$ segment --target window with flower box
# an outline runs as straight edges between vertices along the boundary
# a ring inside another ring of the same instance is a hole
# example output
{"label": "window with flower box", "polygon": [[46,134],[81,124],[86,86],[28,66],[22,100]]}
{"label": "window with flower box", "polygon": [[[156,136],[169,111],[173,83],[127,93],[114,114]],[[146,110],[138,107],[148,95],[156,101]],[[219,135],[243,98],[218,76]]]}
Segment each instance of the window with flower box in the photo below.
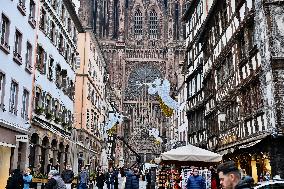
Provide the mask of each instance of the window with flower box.
{"label": "window with flower box", "polygon": [[2,72],[0,72],[0,107],[4,112],[5,108],[4,102],[5,88],[5,74]]}
{"label": "window with flower box", "polygon": [[47,16],[46,12],[42,7],[41,9],[40,16],[40,20],[39,24],[41,24],[39,26],[41,30],[45,32],[46,28],[46,24]]}
{"label": "window with flower box", "polygon": [[1,44],[0,46],[2,50],[6,53],[9,53],[10,49],[9,42],[10,24],[10,22],[8,18],[9,17],[7,17],[3,14],[2,13],[2,17],[1,32],[1,41],[0,39]]}
{"label": "window with flower box", "polygon": [[45,74],[46,70],[46,66],[47,54],[42,47],[43,46],[38,45],[37,48],[37,55],[36,66],[38,70],[41,74]]}
{"label": "window with flower box", "polygon": [[21,64],[22,64],[22,58],[21,54],[22,46],[22,33],[18,30],[16,28],[15,36],[14,49],[13,60],[18,63]]}
{"label": "window with flower box", "polygon": [[28,115],[29,99],[29,91],[25,89],[23,90],[22,105],[21,117],[26,120],[28,120]]}
{"label": "window with flower box", "polygon": [[18,83],[16,81],[12,80],[10,90],[9,108],[9,112],[14,113],[12,114],[17,115],[17,111],[18,95]]}

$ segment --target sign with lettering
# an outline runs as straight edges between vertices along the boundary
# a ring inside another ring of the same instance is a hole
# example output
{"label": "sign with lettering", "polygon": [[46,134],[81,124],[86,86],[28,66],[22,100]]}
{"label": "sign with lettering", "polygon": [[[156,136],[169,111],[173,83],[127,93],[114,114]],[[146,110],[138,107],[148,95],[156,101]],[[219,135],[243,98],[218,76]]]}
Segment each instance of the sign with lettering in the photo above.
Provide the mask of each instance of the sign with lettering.
{"label": "sign with lettering", "polygon": [[16,135],[16,141],[23,142],[28,142],[28,138],[29,140],[28,135]]}

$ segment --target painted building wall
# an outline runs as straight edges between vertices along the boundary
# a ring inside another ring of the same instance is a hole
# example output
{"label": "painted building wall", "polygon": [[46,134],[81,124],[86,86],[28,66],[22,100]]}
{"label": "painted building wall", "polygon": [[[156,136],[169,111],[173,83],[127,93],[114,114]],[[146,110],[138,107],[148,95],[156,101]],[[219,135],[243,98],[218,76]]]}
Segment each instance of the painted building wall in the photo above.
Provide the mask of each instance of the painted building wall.
{"label": "painted building wall", "polygon": [[101,146],[103,130],[107,120],[105,88],[105,63],[96,38],[92,32],[92,30],[87,30],[83,33],[80,33],[78,37],[78,51],[80,59],[80,64],[77,64],[76,68],[75,107],[75,116],[78,142],[86,147],[86,149],[78,148],[84,158],[84,163],[89,165],[91,161],[92,166],[97,166],[100,160]]}
{"label": "painted building wall", "polygon": [[[0,181],[1,184],[6,183],[5,179],[6,179],[10,169],[18,168],[23,169],[28,166],[28,155],[26,149],[28,148],[28,144],[16,142],[16,135],[26,135],[30,126],[30,116],[32,96],[33,63],[35,59],[35,47],[36,31],[33,24],[34,19],[29,15],[37,15],[37,9],[31,9],[35,11],[30,13],[30,2],[26,0],[25,4],[20,4],[19,1],[7,1],[6,3],[2,2],[0,8],[0,14],[1,31],[0,35],[1,39],[0,60],[0,73],[2,74],[0,92],[1,97],[0,124],[0,144],[1,152],[0,161],[1,163],[0,168],[2,171],[0,178],[5,180]],[[15,104],[11,99],[11,83],[12,81],[16,83]],[[4,34],[3,30],[4,18],[5,16],[9,23]],[[16,49],[15,43],[16,39],[15,31],[19,32],[19,42]],[[30,56],[26,57],[27,51],[27,42],[30,46]],[[15,151],[10,162],[11,150]],[[18,154],[21,153],[20,158],[22,159],[18,159]],[[27,96],[23,95],[25,89]],[[25,100],[23,100],[23,96],[26,96]]]}
{"label": "painted building wall", "polygon": [[39,11],[37,19],[37,25],[38,25],[36,46],[35,73],[34,84],[33,115],[31,132],[31,136],[35,149],[31,148],[32,157],[30,163],[34,164],[34,168],[40,164],[44,168],[40,171],[46,173],[50,168],[50,166],[59,166],[59,170],[62,171],[65,165],[69,163],[73,166],[76,160],[70,152],[76,150],[75,139],[73,136],[74,131],[73,126],[75,83],[75,68],[77,49],[77,35],[82,29],[77,17],[75,8],[71,1],[60,0],[56,1],[49,1],[39,1],[37,8]]}

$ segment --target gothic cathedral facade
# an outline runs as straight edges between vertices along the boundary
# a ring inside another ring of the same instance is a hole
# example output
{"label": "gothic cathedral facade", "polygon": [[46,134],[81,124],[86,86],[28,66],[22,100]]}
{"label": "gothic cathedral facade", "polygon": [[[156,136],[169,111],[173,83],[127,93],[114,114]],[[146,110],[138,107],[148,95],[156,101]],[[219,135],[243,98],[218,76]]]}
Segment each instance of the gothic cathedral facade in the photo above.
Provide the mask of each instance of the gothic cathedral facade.
{"label": "gothic cathedral facade", "polygon": [[[81,0],[79,15],[83,25],[87,28],[93,29],[98,39],[107,62],[110,82],[113,91],[118,91],[120,98],[119,111],[128,117],[128,122],[123,130],[125,137],[134,150],[139,153],[144,161],[148,161],[161,153],[162,145],[149,135],[149,130],[155,128],[159,130],[161,136],[165,136],[169,134],[166,128],[169,126],[166,118],[161,111],[158,96],[152,96],[147,93],[147,83],[151,83],[157,78],[168,79],[171,83],[171,91],[176,90],[179,71],[179,67],[184,59],[184,40],[186,36],[185,27],[181,20],[183,14],[186,9],[186,0],[85,0]],[[127,150],[123,150],[119,156],[123,155],[129,161],[133,158],[133,154],[127,152]]]}

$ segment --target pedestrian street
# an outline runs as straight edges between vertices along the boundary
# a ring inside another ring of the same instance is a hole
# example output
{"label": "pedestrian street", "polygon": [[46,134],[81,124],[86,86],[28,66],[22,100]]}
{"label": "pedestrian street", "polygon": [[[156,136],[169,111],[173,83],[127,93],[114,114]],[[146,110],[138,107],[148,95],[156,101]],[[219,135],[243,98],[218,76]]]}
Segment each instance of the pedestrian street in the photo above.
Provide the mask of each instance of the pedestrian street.
{"label": "pedestrian street", "polygon": [[[144,181],[140,180],[139,183],[139,189],[146,189],[146,181]],[[118,180],[119,184],[118,189],[122,189],[123,177],[119,177]],[[107,189],[107,185],[105,183],[104,188],[105,189]],[[98,189],[96,186],[94,189]]]}

